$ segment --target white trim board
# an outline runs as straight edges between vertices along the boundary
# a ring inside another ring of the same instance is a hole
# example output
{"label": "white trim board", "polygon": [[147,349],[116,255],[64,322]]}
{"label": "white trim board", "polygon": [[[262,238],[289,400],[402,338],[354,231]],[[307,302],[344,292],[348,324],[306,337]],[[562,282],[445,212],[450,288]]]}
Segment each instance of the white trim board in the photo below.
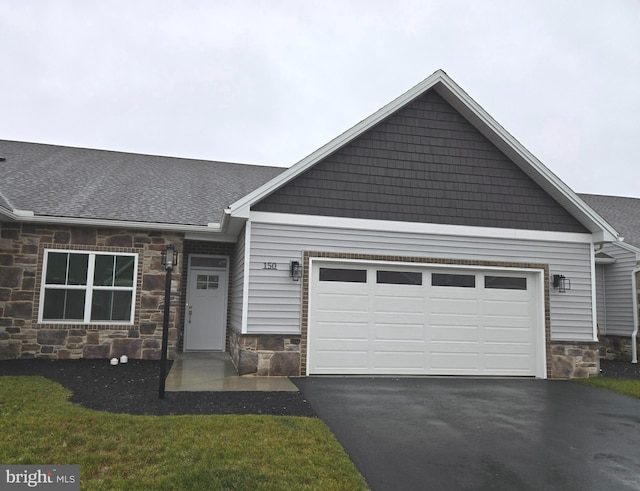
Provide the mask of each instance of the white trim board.
{"label": "white trim board", "polygon": [[453,225],[412,222],[405,222],[352,218],[334,217],[266,212],[257,212],[251,211],[249,222],[285,225],[306,226],[360,230],[368,230],[376,232],[389,232],[472,237],[480,237],[559,242],[584,243],[593,243],[593,235],[586,233],[552,232],[546,231]]}
{"label": "white trim board", "polygon": [[242,303],[241,334],[248,334],[248,313],[250,270],[251,258],[251,222],[247,220],[244,231],[245,236],[244,249],[244,259],[243,282]]}

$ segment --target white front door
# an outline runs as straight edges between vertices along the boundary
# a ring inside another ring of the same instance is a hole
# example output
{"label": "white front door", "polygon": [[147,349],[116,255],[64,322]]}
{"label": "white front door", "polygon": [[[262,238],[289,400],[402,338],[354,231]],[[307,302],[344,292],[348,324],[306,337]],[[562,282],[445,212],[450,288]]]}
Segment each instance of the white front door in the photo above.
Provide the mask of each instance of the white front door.
{"label": "white front door", "polygon": [[189,270],[188,277],[187,302],[185,312],[185,338],[184,347],[185,351],[199,350],[224,351],[226,335],[227,299],[227,269],[196,267],[192,266]]}

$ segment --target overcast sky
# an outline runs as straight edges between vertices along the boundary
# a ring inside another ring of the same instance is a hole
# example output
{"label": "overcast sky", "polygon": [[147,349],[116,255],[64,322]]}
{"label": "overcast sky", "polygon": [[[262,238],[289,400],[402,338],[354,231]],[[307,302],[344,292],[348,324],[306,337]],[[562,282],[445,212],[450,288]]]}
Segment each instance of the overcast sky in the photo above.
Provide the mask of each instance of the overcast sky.
{"label": "overcast sky", "polygon": [[640,0],[515,0],[495,1],[363,0],[269,1],[217,0],[0,0],[0,139],[24,141],[151,154],[288,167],[441,68],[506,129],[576,192],[640,197]]}

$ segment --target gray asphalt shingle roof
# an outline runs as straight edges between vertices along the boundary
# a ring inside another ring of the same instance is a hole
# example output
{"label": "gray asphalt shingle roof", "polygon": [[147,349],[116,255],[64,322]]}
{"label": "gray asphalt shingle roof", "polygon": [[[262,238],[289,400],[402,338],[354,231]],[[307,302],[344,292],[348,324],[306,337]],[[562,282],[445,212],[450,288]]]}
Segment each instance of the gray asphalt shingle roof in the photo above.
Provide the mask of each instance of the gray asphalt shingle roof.
{"label": "gray asphalt shingle roof", "polygon": [[188,225],[205,225],[219,222],[226,207],[282,172],[285,168],[146,155],[0,140],[0,156],[7,160],[0,162],[0,206],[10,209],[28,210],[42,216],[102,219]]}
{"label": "gray asphalt shingle roof", "polygon": [[640,248],[640,199],[634,198],[612,196],[585,194],[577,194],[582,199],[617,230],[624,238],[624,242]]}

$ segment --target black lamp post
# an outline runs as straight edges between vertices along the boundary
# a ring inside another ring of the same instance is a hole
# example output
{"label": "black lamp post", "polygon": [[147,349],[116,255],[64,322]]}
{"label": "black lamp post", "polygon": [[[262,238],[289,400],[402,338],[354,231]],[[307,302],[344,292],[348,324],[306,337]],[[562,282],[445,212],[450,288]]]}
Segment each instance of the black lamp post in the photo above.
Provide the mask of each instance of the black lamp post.
{"label": "black lamp post", "polygon": [[166,271],[163,329],[160,368],[159,398],[164,399],[165,395],[165,384],[167,359],[169,322],[170,308],[171,282],[173,268],[177,265],[178,253],[172,244],[168,244],[166,250],[162,252],[162,264]]}

